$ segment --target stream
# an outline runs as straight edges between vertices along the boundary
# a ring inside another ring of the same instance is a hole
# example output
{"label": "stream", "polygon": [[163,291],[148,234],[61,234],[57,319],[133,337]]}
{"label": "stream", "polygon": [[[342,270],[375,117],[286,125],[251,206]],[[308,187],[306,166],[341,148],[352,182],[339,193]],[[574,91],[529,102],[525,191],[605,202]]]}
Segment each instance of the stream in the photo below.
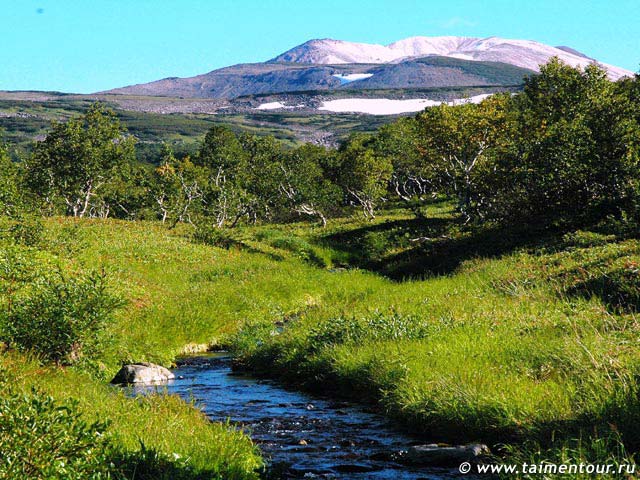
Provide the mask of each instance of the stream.
{"label": "stream", "polygon": [[362,406],[289,390],[270,380],[258,379],[231,371],[231,359],[225,352],[182,358],[174,372],[177,378],[162,386],[133,386],[134,394],[159,390],[178,395],[188,401],[193,399],[212,421],[231,421],[249,433],[269,463],[272,477],[287,479],[305,478],[330,479],[396,479],[403,480],[460,478],[458,470],[410,467],[397,462],[399,455],[411,445],[428,443],[399,432],[381,415],[365,411]]}

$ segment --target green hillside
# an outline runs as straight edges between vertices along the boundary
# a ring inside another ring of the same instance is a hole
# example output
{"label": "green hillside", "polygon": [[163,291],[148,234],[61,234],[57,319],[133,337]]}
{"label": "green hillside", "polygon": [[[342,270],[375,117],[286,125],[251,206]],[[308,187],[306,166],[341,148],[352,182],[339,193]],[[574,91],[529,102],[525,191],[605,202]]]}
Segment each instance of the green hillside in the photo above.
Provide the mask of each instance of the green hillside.
{"label": "green hillside", "polygon": [[[113,341],[101,357],[102,376],[110,378],[122,358],[168,363],[187,346],[231,345],[245,367],[310,389],[332,385],[335,393],[371,402],[399,421],[442,441],[484,440],[500,452],[534,458],[535,450],[522,449],[522,442],[535,442],[547,458],[598,461],[624,461],[614,453],[618,434],[630,449],[637,445],[637,350],[633,347],[637,333],[633,314],[639,303],[637,277],[632,273],[640,260],[639,241],[587,232],[512,235],[506,238],[503,233],[456,234],[447,203],[430,206],[429,220],[418,221],[400,211],[388,211],[373,223],[348,218],[337,220],[326,230],[303,224],[242,229],[233,233],[235,247],[224,249],[191,243],[188,230],[169,231],[161,225],[141,222],[48,220],[41,250],[54,264],[61,262],[66,268],[105,268],[117,290],[128,302],[108,328]],[[0,362],[13,390],[26,391],[33,385],[59,399],[77,397],[86,417],[111,420],[116,444],[134,452],[140,438],[148,448],[189,457],[193,469],[223,472],[223,478],[248,478],[258,462],[248,441],[213,425],[170,398],[152,398],[146,403],[128,401],[87,375],[57,368],[45,368],[16,354],[2,354]],[[399,282],[384,277],[382,265],[393,263],[411,253],[413,274],[419,272],[424,279]],[[448,232],[450,237],[426,248],[409,241],[415,235]],[[444,250],[455,256],[446,275],[431,267],[433,257]],[[169,436],[163,427],[167,414],[175,420]],[[472,250],[456,254],[457,244],[473,245]],[[608,442],[610,451],[597,450],[596,442]],[[591,437],[576,447],[573,438]],[[513,451],[497,444],[521,445]]]}

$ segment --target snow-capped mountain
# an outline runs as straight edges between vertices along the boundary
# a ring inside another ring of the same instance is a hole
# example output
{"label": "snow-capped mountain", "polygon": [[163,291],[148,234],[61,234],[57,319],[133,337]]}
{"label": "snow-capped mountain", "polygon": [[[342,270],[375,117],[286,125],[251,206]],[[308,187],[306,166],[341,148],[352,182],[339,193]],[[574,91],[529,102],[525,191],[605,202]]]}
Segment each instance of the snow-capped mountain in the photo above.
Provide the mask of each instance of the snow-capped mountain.
{"label": "snow-capped mountain", "polygon": [[[107,93],[135,95],[230,99],[254,95],[301,92],[326,92],[338,90],[366,91],[405,89],[400,95],[415,94],[416,89],[483,87],[482,93],[521,86],[525,77],[533,74],[552,57],[557,56],[569,65],[584,67],[596,60],[568,47],[554,47],[527,40],[509,40],[496,37],[482,38],[446,36],[442,37],[413,37],[398,41],[386,46],[326,39],[309,41],[286,52],[267,62],[251,64],[241,64],[216,70],[190,78],[167,78],[153,82],[114,89]],[[610,78],[615,79],[633,75],[630,71],[614,66],[602,64],[608,71]]]}
{"label": "snow-capped mountain", "polygon": [[[535,41],[507,39],[496,37],[481,38],[448,36],[436,37],[425,37],[417,36],[398,41],[385,46],[376,44],[356,43],[331,39],[311,40],[284,53],[275,58],[270,62],[286,62],[320,64],[370,63],[391,63],[417,57],[434,56],[442,56],[474,61],[488,61],[505,63],[532,70],[538,70],[540,64],[544,64],[552,57],[556,56],[569,65],[583,67],[596,60],[590,58],[570,48],[549,46]],[[616,66],[599,63],[608,70],[610,78],[618,79],[624,76],[630,76],[634,73]]]}

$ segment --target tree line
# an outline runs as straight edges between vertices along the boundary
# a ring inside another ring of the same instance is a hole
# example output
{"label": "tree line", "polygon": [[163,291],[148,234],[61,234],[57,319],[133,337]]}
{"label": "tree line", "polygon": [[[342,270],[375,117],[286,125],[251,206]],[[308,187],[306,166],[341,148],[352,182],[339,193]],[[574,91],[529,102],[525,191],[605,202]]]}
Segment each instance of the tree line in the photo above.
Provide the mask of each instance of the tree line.
{"label": "tree line", "polygon": [[54,123],[44,141],[37,142],[31,155],[16,165],[9,160],[7,145],[0,147],[0,214],[9,215],[25,206],[46,215],[159,220],[172,226],[180,222],[200,223],[219,228],[259,222],[283,222],[307,218],[326,224],[327,219],[358,208],[366,218],[373,218],[383,205],[400,204],[420,215],[424,206],[435,198],[453,198],[461,221],[470,224],[490,222],[505,224],[577,224],[611,219],[637,226],[640,219],[640,76],[611,83],[603,69],[594,64],[580,70],[553,59],[537,75],[527,78],[520,94],[496,94],[477,104],[440,105],[381,127],[375,134],[354,134],[335,149],[308,144],[288,149],[274,138],[235,133],[225,126],[213,126],[194,153],[179,157],[165,144],[156,165],[136,161],[135,142],[113,112],[100,103],[92,106],[85,115],[64,123]]}

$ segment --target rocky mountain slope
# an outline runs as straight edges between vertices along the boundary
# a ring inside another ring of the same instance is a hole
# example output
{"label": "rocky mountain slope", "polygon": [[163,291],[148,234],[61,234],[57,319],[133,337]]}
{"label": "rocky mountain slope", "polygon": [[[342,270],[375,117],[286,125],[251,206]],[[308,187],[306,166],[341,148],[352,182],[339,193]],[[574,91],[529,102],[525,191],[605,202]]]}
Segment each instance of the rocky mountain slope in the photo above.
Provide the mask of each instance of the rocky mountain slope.
{"label": "rocky mountain slope", "polygon": [[107,93],[195,98],[215,98],[230,99],[250,95],[309,91],[383,89],[425,88],[472,86],[511,86],[521,84],[524,76],[535,73],[531,70],[499,62],[479,62],[442,57],[415,58],[393,64],[347,64],[335,65],[283,63],[245,64],[220,69],[191,78],[169,78],[150,83],[131,86],[112,90]]}
{"label": "rocky mountain slope", "polygon": [[[293,92],[322,92],[348,89],[352,91],[461,87],[504,87],[522,84],[524,76],[534,74],[541,64],[556,56],[570,65],[583,67],[596,60],[568,47],[553,47],[529,40],[509,40],[493,37],[483,39],[467,37],[413,37],[384,46],[326,39],[312,40],[294,48],[265,63],[235,65],[190,78],[168,78],[158,81],[115,89],[105,93],[193,98],[231,99],[246,96]],[[617,79],[633,73],[618,67],[602,64],[608,70],[610,78]]]}

